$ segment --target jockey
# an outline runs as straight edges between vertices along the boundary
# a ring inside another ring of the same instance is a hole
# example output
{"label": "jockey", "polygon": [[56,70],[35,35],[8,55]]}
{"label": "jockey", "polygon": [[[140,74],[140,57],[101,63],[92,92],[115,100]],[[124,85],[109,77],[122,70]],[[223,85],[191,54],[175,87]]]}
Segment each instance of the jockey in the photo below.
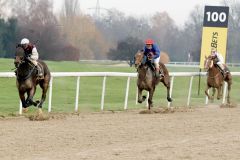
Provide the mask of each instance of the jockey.
{"label": "jockey", "polygon": [[217,58],[217,63],[218,67],[222,70],[221,71],[223,74],[224,75],[229,72],[225,66],[224,61],[224,60],[223,56],[219,53],[215,51],[211,51],[211,55],[213,58]]}
{"label": "jockey", "polygon": [[144,58],[145,62],[147,58],[150,60],[154,59],[153,60],[153,62],[155,66],[155,74],[157,78],[162,77],[164,77],[162,70],[160,75],[159,71],[160,72],[159,62],[160,60],[160,50],[156,43],[151,39],[147,39],[145,40],[144,53]]}
{"label": "jockey", "polygon": [[36,45],[31,44],[29,40],[27,38],[23,38],[20,43],[22,47],[24,50],[26,58],[37,68],[38,74],[37,76],[41,78],[43,78],[43,73],[41,67],[39,66],[37,61],[39,57],[39,55],[35,46]]}

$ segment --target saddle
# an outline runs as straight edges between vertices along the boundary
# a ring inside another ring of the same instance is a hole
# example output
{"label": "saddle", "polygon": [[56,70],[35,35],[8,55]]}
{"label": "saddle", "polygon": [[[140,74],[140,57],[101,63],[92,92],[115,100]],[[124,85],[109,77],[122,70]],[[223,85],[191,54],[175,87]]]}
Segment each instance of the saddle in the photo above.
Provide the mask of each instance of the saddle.
{"label": "saddle", "polygon": [[[155,70],[156,72],[156,68],[154,64],[154,62],[153,64],[151,60],[147,60],[145,64],[148,65],[153,73],[153,74],[156,74]],[[164,73],[162,68],[160,64],[159,67],[159,71],[160,77],[164,77]],[[155,75],[155,76],[156,76],[157,75]]]}

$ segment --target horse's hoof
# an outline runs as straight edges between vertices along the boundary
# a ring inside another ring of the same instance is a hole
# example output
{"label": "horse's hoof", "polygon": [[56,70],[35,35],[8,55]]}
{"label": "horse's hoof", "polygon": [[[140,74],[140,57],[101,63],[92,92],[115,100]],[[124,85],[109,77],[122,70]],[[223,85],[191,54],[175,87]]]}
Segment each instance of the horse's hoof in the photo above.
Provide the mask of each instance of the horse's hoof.
{"label": "horse's hoof", "polygon": [[172,102],[173,101],[172,98],[168,97],[167,98],[168,102]]}
{"label": "horse's hoof", "polygon": [[138,103],[142,103],[142,101],[140,100],[138,100]]}
{"label": "horse's hoof", "polygon": [[145,101],[146,97],[147,96],[142,96],[143,101]]}
{"label": "horse's hoof", "polygon": [[28,107],[32,105],[33,103],[29,100],[27,101],[26,102],[26,107]]}
{"label": "horse's hoof", "polygon": [[24,108],[22,109],[23,113],[27,113],[28,112],[28,108]]}
{"label": "horse's hoof", "polygon": [[41,102],[38,100],[32,104],[35,106],[35,107],[39,105],[38,104]]}

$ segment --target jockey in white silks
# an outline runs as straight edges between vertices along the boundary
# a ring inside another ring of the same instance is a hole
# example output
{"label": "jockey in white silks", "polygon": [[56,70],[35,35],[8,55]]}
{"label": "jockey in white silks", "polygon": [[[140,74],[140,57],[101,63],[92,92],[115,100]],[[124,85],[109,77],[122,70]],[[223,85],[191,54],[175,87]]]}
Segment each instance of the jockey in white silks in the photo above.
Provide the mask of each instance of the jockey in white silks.
{"label": "jockey in white silks", "polygon": [[22,47],[25,53],[25,55],[30,62],[37,68],[38,73],[37,73],[39,78],[41,79],[45,78],[43,76],[43,72],[41,68],[38,64],[38,61],[37,61],[39,57],[38,50],[37,52],[36,46],[30,43],[29,39],[25,38],[23,38],[20,43],[20,44]]}

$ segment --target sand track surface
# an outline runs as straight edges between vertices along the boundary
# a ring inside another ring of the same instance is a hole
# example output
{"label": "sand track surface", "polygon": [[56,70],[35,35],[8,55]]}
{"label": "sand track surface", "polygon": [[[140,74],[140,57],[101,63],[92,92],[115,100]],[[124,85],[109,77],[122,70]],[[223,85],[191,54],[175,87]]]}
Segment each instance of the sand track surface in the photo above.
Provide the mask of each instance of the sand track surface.
{"label": "sand track surface", "polygon": [[26,118],[4,118],[0,119],[0,159],[3,160],[124,160],[204,160],[239,160],[240,156],[240,108],[220,108],[217,106],[210,106],[187,110],[178,110],[172,113],[139,114],[140,110],[122,112],[86,113],[81,113],[77,115],[56,116],[47,121],[30,121]]}

